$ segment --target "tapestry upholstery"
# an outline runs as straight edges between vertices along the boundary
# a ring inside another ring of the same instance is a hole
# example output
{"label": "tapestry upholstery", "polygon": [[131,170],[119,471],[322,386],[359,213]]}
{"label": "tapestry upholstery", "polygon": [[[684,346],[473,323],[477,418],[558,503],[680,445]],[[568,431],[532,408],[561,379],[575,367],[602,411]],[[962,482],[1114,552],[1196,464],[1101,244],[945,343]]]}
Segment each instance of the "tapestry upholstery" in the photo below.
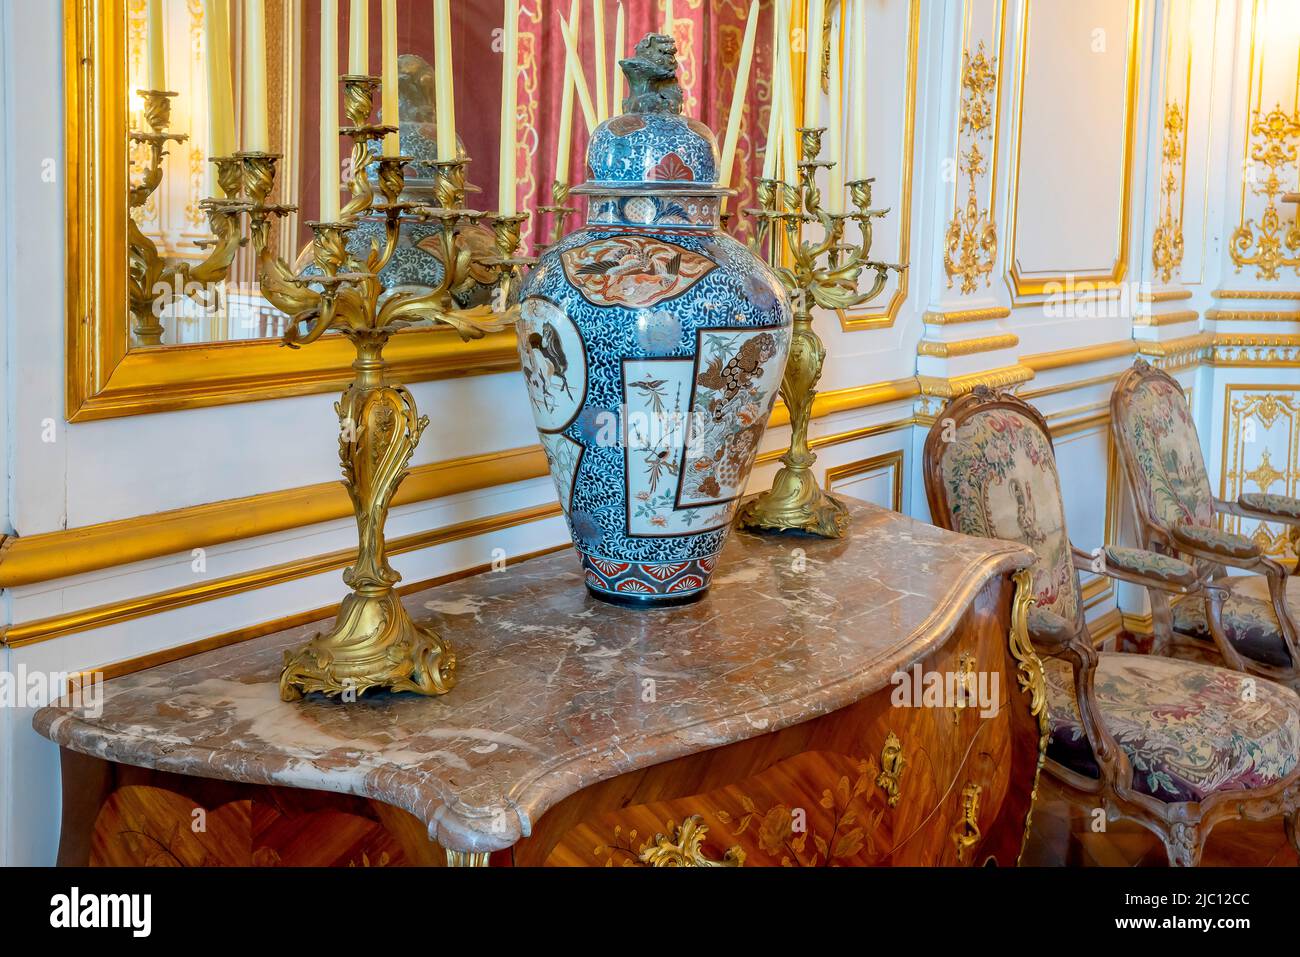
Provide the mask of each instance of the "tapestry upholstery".
{"label": "tapestry upholstery", "polygon": [[1245,536],[1211,527],[1187,524],[1179,524],[1172,527],[1171,532],[1174,543],[1212,551],[1238,559],[1248,559],[1257,557],[1262,553],[1259,545]]}
{"label": "tapestry upholstery", "polygon": [[1300,498],[1275,494],[1257,493],[1246,493],[1239,496],[1238,502],[1247,508],[1283,517],[1300,520]]}
{"label": "tapestry upholstery", "polygon": [[[1218,580],[1218,584],[1228,586],[1235,596],[1242,598],[1251,598],[1267,604],[1271,612],[1271,597],[1267,578],[1263,576],[1249,575],[1226,576]],[[1300,621],[1300,578],[1289,576],[1285,579],[1286,585],[1285,595],[1294,621]]]}
{"label": "tapestry upholstery", "polygon": [[1074,623],[1079,617],[1079,590],[1066,531],[1058,476],[1051,446],[1039,427],[1023,414],[1002,407],[977,412],[964,421],[942,455],[941,473],[955,529],[969,535],[1015,541],[1032,547],[1038,558],[1032,570],[1033,590],[1038,606]]}
{"label": "tapestry upholstery", "polygon": [[1143,549],[1114,546],[1105,546],[1104,555],[1107,564],[1113,569],[1143,576],[1173,585],[1189,586],[1198,579],[1194,568],[1181,560],[1155,552]]}
{"label": "tapestry upholstery", "polygon": [[1186,400],[1176,385],[1163,377],[1147,377],[1133,389],[1125,414],[1118,417],[1116,425],[1139,474],[1136,493],[1144,502],[1153,520],[1168,529],[1178,524],[1213,526],[1213,497],[1200,446]]}
{"label": "tapestry upholstery", "polygon": [[[1222,617],[1224,633],[1235,649],[1245,657],[1261,663],[1284,667],[1291,663],[1271,602],[1234,592],[1223,602]],[[1208,627],[1204,600],[1198,597],[1189,597],[1177,603],[1173,609],[1173,629],[1201,640],[1212,641],[1213,637]],[[1262,581],[1267,589],[1266,579],[1258,578]]]}
{"label": "tapestry upholstery", "polygon": [[1031,642],[1046,646],[1062,646],[1078,635],[1078,625],[1046,609],[1033,605],[1028,611],[1027,626]]}
{"label": "tapestry upholstery", "polygon": [[[1252,679],[1233,671],[1159,656],[1104,653],[1100,657],[1094,682],[1100,717],[1125,752],[1134,768],[1134,786],[1138,791],[1166,802],[1199,801],[1220,790],[1264,788],[1291,773],[1300,758],[1300,700],[1293,691],[1266,680]],[[1094,778],[1100,773],[1078,716],[1071,665],[1057,658],[1045,662],[1052,733],[1048,756],[1078,773]],[[1254,700],[1242,694],[1243,680],[1255,681]]]}

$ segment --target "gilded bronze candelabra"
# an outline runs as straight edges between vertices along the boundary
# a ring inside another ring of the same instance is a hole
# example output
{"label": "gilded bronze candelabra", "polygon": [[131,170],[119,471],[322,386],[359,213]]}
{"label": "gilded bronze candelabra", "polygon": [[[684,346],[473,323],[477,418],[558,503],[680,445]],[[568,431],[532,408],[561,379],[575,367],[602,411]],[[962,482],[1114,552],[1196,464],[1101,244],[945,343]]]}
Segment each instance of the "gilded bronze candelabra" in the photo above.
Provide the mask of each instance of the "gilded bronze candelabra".
{"label": "gilded bronze candelabra", "polygon": [[[416,323],[448,324],[468,340],[505,327],[517,316],[517,307],[507,306],[520,268],[532,261],[516,256],[525,215],[495,215],[464,208],[466,158],[437,163],[436,207],[401,201],[406,157],[377,155],[374,145],[394,128],[371,123],[378,77],[345,76],[345,111],[351,124],[340,131],[353,142],[352,196],[336,221],[308,223],[313,232],[313,263],[298,274],[273,251],[269,243],[270,223],[292,211],[291,206],[267,204],[278,157],[263,153],[242,153],[243,179],[263,296],[292,318],[283,340],[292,348],[307,345],[332,329],[347,337],[356,348],[355,378],[336,405],[340,423],[339,453],[345,484],[353,503],[359,532],[358,560],[344,572],[344,582],[353,589],[343,600],[334,628],[286,655],[279,690],[286,701],[317,690],[328,695],[356,694],[375,687],[433,695],[445,693],[455,684],[456,657],[445,639],[409,618],[393,588],[401,577],[387,561],[383,530],[392,496],[408,472],[409,460],[429,419],[419,414],[409,390],[388,380],[382,351],[392,333]],[[413,217],[441,224],[444,271],[436,287],[412,291],[387,289],[379,276],[396,251],[403,221]],[[451,296],[473,268],[493,271],[496,287],[493,305],[459,308]],[[363,216],[383,217],[385,241],[358,252],[348,249],[347,236]],[[495,232],[495,248],[489,256],[477,255],[460,238],[460,230],[487,220]]]}
{"label": "gilded bronze candelabra", "polygon": [[[200,263],[162,258],[155,244],[140,229],[133,216],[128,216],[128,302],[131,319],[130,336],[132,347],[161,345],[164,331],[159,314],[164,304],[186,296],[205,306],[210,305],[211,285],[225,279],[241,243],[240,218],[246,207],[239,200],[239,163],[232,157],[214,158],[224,198],[207,198],[200,204],[207,216],[214,238],[206,258]],[[189,136],[169,132],[173,91],[140,90],[149,132],[130,131],[130,141],[147,147],[148,155],[140,181],[129,188],[129,210],[143,207],[161,184],[168,142],[183,143]]]}
{"label": "gilded bronze candelabra", "polygon": [[[817,383],[824,367],[825,347],[812,326],[812,305],[828,309],[848,309],[871,301],[884,289],[890,271],[905,267],[871,260],[872,220],[885,216],[889,209],[871,209],[871,178],[846,183],[853,212],[833,213],[824,210],[816,179],[817,171],[835,164],[819,160],[823,128],[801,128],[797,184],[763,178],[758,185],[759,208],[746,211],[758,221],[753,247],[767,250],[772,265],[790,294],[793,312],[792,344],[780,391],[789,412],[792,432],[791,444],[771,489],[745,505],[737,519],[742,528],[801,531],[829,538],[843,537],[848,523],[847,508],[819,485],[810,469],[817,457],[809,448],[808,429]],[[804,225],[819,224],[824,235],[813,243],[801,238]],[[845,226],[850,220],[860,225],[861,239],[856,243],[845,242]],[[864,292],[858,292],[859,276],[864,269],[876,273],[872,285]]]}

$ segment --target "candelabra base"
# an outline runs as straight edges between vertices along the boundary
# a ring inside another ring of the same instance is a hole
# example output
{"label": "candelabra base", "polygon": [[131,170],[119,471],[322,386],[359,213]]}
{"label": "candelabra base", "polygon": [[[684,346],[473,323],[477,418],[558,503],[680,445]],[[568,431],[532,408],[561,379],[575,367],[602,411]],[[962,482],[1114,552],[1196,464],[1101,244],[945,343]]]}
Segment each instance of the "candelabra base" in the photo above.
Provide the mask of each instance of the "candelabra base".
{"label": "candelabra base", "polygon": [[739,512],[737,523],[742,528],[767,531],[797,531],[825,538],[843,538],[849,525],[849,515],[845,505],[825,491],[807,468],[799,469],[786,466],[778,473],[771,489],[746,504]]}
{"label": "candelabra base", "polygon": [[285,666],[280,679],[281,699],[293,701],[312,691],[332,696],[347,694],[359,696],[367,690],[379,688],[434,696],[449,692],[455,683],[456,656],[448,644],[430,629],[415,623],[392,590],[376,595],[350,594],[344,600],[332,631],[315,636],[306,646],[285,654]]}

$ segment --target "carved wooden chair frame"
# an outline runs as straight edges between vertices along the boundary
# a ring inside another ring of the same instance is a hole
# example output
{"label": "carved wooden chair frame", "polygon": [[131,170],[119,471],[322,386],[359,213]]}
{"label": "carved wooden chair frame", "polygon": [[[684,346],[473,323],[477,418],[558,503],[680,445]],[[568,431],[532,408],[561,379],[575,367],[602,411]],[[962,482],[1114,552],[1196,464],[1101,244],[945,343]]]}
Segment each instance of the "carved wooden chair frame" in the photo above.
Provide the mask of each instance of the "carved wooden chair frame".
{"label": "carved wooden chair frame", "polygon": [[[1292,663],[1289,669],[1247,658],[1229,641],[1221,623],[1221,601],[1232,591],[1228,587],[1211,606],[1211,596],[1220,593],[1218,588],[1206,592],[1207,620],[1215,647],[1227,668],[1256,674],[1300,690],[1300,640],[1286,597],[1288,572],[1279,562],[1263,554],[1249,538],[1225,532],[1221,533],[1235,542],[1238,555],[1207,542],[1192,541],[1170,528],[1150,510],[1147,497],[1138,492],[1147,482],[1122,424],[1130,419],[1133,394],[1140,385],[1152,379],[1166,380],[1186,399],[1181,385],[1172,376],[1139,358],[1117,383],[1110,401],[1112,434],[1135,507],[1140,545],[1144,549],[1173,557],[1190,556],[1212,581],[1227,576],[1227,565],[1267,577],[1272,608]],[[1204,643],[1175,630],[1170,603],[1166,597],[1152,594],[1152,621],[1156,649],[1163,652],[1179,645],[1204,650]],[[1215,515],[1230,515],[1290,525],[1292,539],[1300,551],[1300,517],[1269,511],[1246,504],[1254,497],[1247,495],[1237,502],[1228,502],[1212,496],[1212,507]]]}
{"label": "carved wooden chair frame", "polygon": [[[1198,866],[1209,832],[1221,821],[1239,819],[1259,821],[1282,817],[1288,840],[1300,855],[1300,764],[1285,777],[1264,789],[1219,791],[1198,802],[1165,802],[1136,790],[1133,767],[1127,755],[1102,720],[1094,682],[1101,652],[1093,645],[1081,606],[1073,623],[1050,613],[1043,615],[1031,607],[1029,618],[1029,637],[1039,658],[1062,658],[1072,665],[1080,721],[1100,773],[1093,779],[1047,758],[1044,764],[1050,773],[1074,790],[1097,797],[1109,820],[1127,818],[1147,828],[1163,841],[1171,866]],[[943,436],[976,414],[1002,408],[1023,416],[1038,428],[1055,455],[1049,424],[1035,408],[1016,396],[982,387],[952,400],[941,411],[924,445],[923,470],[927,498],[933,521],[945,528],[956,531],[942,475]],[[1190,565],[1185,570],[1194,580],[1182,586],[1105,563],[1102,569],[1109,577],[1146,587],[1154,600],[1169,593],[1211,597],[1217,612],[1223,593]],[[1071,546],[1074,570],[1095,570],[1095,556]]]}

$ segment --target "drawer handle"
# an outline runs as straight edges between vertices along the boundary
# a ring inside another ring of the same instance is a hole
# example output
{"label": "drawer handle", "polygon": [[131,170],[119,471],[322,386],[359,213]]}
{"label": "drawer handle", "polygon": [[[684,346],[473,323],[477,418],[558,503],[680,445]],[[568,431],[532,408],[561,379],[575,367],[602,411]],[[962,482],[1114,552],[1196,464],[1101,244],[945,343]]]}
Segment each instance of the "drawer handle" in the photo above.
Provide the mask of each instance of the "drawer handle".
{"label": "drawer handle", "polygon": [[887,803],[889,807],[896,807],[901,797],[900,779],[907,763],[903,753],[901,742],[897,735],[891,730],[888,734],[882,749],[880,765],[882,769],[876,780],[877,785],[887,793]]}
{"label": "drawer handle", "polygon": [[966,851],[981,840],[981,831],[978,823],[979,805],[982,788],[979,784],[968,783],[962,793],[962,817],[951,834],[956,847],[957,862],[962,862]]}

